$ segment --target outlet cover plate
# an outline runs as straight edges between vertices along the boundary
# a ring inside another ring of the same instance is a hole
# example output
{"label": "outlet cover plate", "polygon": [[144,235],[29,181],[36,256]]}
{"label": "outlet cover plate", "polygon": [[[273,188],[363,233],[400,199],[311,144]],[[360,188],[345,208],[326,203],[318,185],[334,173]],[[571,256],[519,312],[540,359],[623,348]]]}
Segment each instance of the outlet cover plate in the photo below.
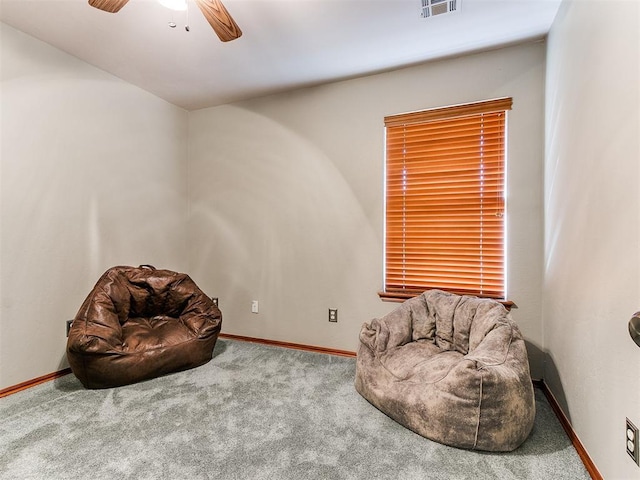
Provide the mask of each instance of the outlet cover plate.
{"label": "outlet cover plate", "polygon": [[625,441],[627,454],[629,454],[636,464],[640,466],[639,446],[638,429],[627,417],[626,422],[626,437]]}

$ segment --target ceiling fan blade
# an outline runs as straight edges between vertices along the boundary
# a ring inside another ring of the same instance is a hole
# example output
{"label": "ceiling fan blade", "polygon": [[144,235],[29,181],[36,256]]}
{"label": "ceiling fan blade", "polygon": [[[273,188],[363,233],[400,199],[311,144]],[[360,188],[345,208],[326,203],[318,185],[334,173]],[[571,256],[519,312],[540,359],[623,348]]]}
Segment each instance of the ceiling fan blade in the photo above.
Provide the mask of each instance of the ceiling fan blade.
{"label": "ceiling fan blade", "polygon": [[127,4],[129,0],[88,0],[89,5],[98,9],[111,13],[117,13],[123,6]]}
{"label": "ceiling fan blade", "polygon": [[239,38],[242,34],[242,32],[220,0],[195,0],[199,8],[222,42],[227,42]]}

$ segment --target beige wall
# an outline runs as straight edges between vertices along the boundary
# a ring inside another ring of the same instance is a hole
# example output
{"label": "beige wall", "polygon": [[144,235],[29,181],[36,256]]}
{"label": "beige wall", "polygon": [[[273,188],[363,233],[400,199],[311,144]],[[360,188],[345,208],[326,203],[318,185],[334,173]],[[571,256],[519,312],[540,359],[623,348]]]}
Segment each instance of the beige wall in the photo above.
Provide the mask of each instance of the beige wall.
{"label": "beige wall", "polygon": [[546,127],[545,221],[544,344],[548,352],[544,378],[563,405],[580,439],[606,479],[640,479],[640,470],[625,453],[624,435],[625,416],[640,426],[640,352],[628,334],[627,323],[632,314],[639,309],[640,277],[640,203],[638,193],[640,154],[640,36],[640,12],[638,3],[629,1],[568,1],[563,4],[550,34],[548,48]]}
{"label": "beige wall", "polygon": [[[515,100],[509,116],[508,185],[508,295],[520,307],[512,313],[530,342],[533,376],[542,376],[541,290],[543,255],[542,199],[545,44],[538,42],[442,61],[381,74],[192,112],[189,116],[189,208],[190,270],[204,289],[219,298],[225,316],[223,332],[351,350],[356,350],[360,324],[397,306],[381,302],[376,294],[382,284],[383,220],[384,116],[415,110],[509,96]],[[327,322],[327,308],[339,309],[338,324]],[[249,313],[253,299],[260,301],[260,314]]]}
{"label": "beige wall", "polygon": [[[382,280],[384,115],[504,96],[515,98],[509,120],[508,207],[508,293],[519,307],[512,313],[528,339],[533,376],[546,379],[606,479],[640,478],[639,470],[624,453],[624,417],[640,425],[640,354],[625,330],[630,314],[639,309],[640,277],[640,202],[637,185],[640,180],[639,3],[620,2],[564,1],[547,44],[533,43],[188,113],[0,23],[1,110],[0,139],[0,389],[64,367],[64,320],[72,316],[99,275],[111,265],[148,263],[188,272],[205,291],[220,298],[225,332],[353,350],[361,323],[396,306],[377,299]],[[326,322],[329,308],[339,308],[339,323]],[[260,314],[250,314],[250,301],[260,300]]]}
{"label": "beige wall", "polygon": [[151,263],[157,266],[182,270],[187,268],[186,241],[186,189],[187,113],[147,93],[5,25],[0,24],[1,71],[0,238],[0,389],[58,370],[65,366],[65,320],[73,317],[90,288],[104,270],[113,265]]}

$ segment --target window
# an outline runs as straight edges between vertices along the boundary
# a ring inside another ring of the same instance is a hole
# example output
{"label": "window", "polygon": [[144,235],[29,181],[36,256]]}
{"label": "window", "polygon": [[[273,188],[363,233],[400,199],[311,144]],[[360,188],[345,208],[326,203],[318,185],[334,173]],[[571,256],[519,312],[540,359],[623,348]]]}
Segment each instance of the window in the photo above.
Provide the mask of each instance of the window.
{"label": "window", "polygon": [[385,286],[380,295],[383,299],[398,300],[409,298],[431,288],[437,288],[457,293],[505,299],[505,170],[506,112],[511,109],[512,98],[488,101],[386,117],[386,199]]}

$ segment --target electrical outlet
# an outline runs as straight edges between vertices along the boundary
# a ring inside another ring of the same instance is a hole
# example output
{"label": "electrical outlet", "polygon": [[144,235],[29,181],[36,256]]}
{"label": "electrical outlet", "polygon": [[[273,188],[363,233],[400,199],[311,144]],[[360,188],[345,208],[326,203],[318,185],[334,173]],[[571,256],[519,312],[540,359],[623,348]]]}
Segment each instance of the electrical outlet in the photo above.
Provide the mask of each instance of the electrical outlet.
{"label": "electrical outlet", "polygon": [[258,314],[259,312],[259,303],[257,300],[253,300],[251,306],[251,312],[255,314]]}
{"label": "electrical outlet", "polygon": [[640,466],[639,451],[639,446],[638,429],[627,417],[626,422],[626,450],[636,464]]}
{"label": "electrical outlet", "polygon": [[67,320],[66,323],[66,336],[68,337],[71,326],[73,322],[73,320]]}
{"label": "electrical outlet", "polygon": [[217,307],[219,306],[219,302],[218,297],[211,297],[211,299],[214,305]]}
{"label": "electrical outlet", "polygon": [[336,309],[331,309],[330,307],[329,312],[329,316],[328,318],[329,322],[337,322],[338,320],[338,310]]}

